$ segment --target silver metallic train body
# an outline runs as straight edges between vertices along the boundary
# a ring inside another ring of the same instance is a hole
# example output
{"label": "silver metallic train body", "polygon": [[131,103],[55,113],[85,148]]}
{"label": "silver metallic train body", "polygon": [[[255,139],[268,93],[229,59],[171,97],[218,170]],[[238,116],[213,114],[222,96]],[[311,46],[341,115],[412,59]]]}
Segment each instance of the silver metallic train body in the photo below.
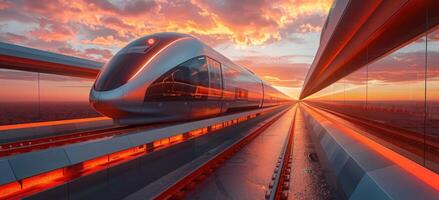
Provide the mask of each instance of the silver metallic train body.
{"label": "silver metallic train body", "polygon": [[114,119],[117,124],[132,124],[166,122],[189,120],[204,118],[231,112],[277,105],[288,102],[290,99],[285,95],[263,81],[246,68],[237,65],[196,38],[187,34],[171,33],[159,33],[140,38],[132,42],[118,52],[102,69],[90,93],[90,103],[97,111]]}

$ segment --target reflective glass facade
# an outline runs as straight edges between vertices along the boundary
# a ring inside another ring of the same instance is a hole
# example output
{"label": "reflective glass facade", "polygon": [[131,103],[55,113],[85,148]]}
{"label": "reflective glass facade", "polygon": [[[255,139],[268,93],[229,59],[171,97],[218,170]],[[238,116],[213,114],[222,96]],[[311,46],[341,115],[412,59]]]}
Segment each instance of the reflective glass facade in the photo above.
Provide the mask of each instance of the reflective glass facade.
{"label": "reflective glass facade", "polygon": [[425,117],[426,121],[425,127],[426,141],[426,165],[430,168],[434,169],[436,172],[439,171],[439,146],[438,148],[439,140],[439,28],[435,29],[427,34],[427,48],[426,65],[427,69],[426,74],[426,113]]}
{"label": "reflective glass facade", "polygon": [[14,124],[45,121],[82,118],[100,116],[94,109],[89,106],[88,96],[93,83],[92,79],[81,78],[33,72],[4,69],[0,69],[0,125]]}
{"label": "reflective glass facade", "polygon": [[[356,71],[351,73],[324,89],[312,95],[305,99],[309,104],[336,111],[350,117],[354,117],[367,122],[372,122],[381,126],[389,128],[395,132],[391,135],[378,132],[371,137],[411,159],[439,173],[439,68],[439,26],[418,36],[400,47],[374,60],[365,60],[368,64]],[[368,52],[370,56],[375,52]]]}

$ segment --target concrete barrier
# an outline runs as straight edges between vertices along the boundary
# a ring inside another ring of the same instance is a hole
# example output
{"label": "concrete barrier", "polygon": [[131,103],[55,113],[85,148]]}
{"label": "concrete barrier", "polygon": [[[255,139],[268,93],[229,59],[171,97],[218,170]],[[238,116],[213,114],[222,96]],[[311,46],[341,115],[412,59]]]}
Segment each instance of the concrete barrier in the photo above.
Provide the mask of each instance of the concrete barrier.
{"label": "concrete barrier", "polygon": [[362,143],[350,137],[339,129],[330,121],[322,117],[311,114],[308,109],[302,107],[306,123],[323,165],[326,169],[329,182],[342,197],[348,199],[425,199],[439,199],[439,192],[429,185],[419,179],[389,160],[379,154]]}

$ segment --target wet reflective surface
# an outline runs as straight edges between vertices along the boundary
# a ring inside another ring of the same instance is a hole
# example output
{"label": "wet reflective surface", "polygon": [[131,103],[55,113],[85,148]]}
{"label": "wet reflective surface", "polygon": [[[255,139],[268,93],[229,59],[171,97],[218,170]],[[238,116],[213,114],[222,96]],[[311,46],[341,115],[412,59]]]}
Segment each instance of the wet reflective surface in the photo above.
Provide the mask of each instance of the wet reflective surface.
{"label": "wet reflective surface", "polygon": [[403,137],[394,135],[392,142],[397,146],[407,140],[412,143],[410,148],[400,149],[393,149],[434,171],[439,172],[439,70],[439,28],[435,27],[426,33],[422,34],[403,45],[399,48],[375,60],[370,60],[369,64],[350,74],[324,89],[310,96],[306,100],[309,104],[325,108],[359,118],[366,121],[381,124],[386,127],[392,128],[403,134]]}
{"label": "wet reflective surface", "polygon": [[291,109],[250,143],[219,167],[214,173],[210,175],[196,187],[194,191],[190,191],[185,197],[187,199],[259,199],[263,198],[271,180],[273,171],[276,167],[276,162],[288,133],[289,128],[294,115],[295,107]]}
{"label": "wet reflective surface", "polygon": [[336,199],[336,192],[331,190],[325,177],[325,169],[321,166],[321,162],[317,155],[317,151],[312,140],[310,131],[313,129],[309,129],[306,125],[302,109],[300,105],[296,115],[294,133],[294,144],[292,150],[292,170],[289,181],[290,187],[288,191],[289,195],[288,194],[289,199],[318,199],[322,200],[331,199]]}

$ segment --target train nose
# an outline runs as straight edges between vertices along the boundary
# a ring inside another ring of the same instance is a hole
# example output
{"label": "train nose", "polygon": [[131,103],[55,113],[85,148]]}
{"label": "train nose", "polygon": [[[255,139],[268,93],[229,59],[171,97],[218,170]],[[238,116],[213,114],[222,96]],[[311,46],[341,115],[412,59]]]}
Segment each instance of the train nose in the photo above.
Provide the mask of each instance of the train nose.
{"label": "train nose", "polygon": [[97,91],[93,88],[90,93],[89,100],[90,103],[93,108],[100,113],[106,116],[113,118],[119,118],[123,116],[123,113],[118,107],[120,101],[116,98],[108,98],[109,95],[104,94],[103,92]]}
{"label": "train nose", "polygon": [[94,88],[90,91],[89,100],[90,104],[94,107],[94,103],[95,104],[99,103],[99,96],[97,92],[96,92]]}

